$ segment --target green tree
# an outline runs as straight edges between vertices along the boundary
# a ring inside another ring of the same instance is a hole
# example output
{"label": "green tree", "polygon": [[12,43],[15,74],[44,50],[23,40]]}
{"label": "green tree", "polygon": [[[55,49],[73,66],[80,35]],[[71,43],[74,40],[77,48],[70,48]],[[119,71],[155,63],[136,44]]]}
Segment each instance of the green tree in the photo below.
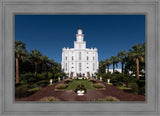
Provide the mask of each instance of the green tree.
{"label": "green tree", "polygon": [[42,63],[42,67],[43,71],[46,71],[46,66],[48,62],[49,64],[49,60],[47,56],[46,55],[42,55],[40,58]]}
{"label": "green tree", "polygon": [[111,56],[110,60],[113,65],[113,74],[115,71],[115,64],[117,67],[118,60],[117,56]]}
{"label": "green tree", "polygon": [[37,76],[37,71],[38,63],[41,59],[39,58],[43,55],[40,53],[41,52],[35,49],[33,50],[31,50],[30,57],[31,60],[35,67],[35,79]]}
{"label": "green tree", "polygon": [[122,52],[122,49],[119,53],[118,51],[118,56],[117,54],[119,61],[120,61],[122,66],[121,65],[122,71],[123,74],[124,72],[124,66],[126,59],[126,51],[124,49]]}
{"label": "green tree", "polygon": [[106,66],[105,61],[103,61],[101,60],[99,64],[99,73],[102,74],[106,73]]}
{"label": "green tree", "polygon": [[21,41],[15,41],[15,50],[16,64],[16,84],[20,83],[19,82],[19,60],[20,58],[25,59],[23,58],[27,55],[26,46],[25,47],[26,44]]}
{"label": "green tree", "polygon": [[105,62],[105,64],[107,68],[107,72],[109,72],[109,67],[112,63],[110,59],[106,59]]}
{"label": "green tree", "polygon": [[130,51],[128,55],[129,55],[129,59],[130,58],[134,61],[136,62],[136,77],[138,81],[139,79],[139,64],[140,60],[142,62],[144,62],[145,50],[144,46],[146,46],[141,44],[137,44],[133,46],[131,50],[130,48]]}
{"label": "green tree", "polygon": [[53,59],[49,59],[49,63],[48,61],[49,67],[49,71],[52,72],[53,72],[53,68],[55,64],[55,61]]}

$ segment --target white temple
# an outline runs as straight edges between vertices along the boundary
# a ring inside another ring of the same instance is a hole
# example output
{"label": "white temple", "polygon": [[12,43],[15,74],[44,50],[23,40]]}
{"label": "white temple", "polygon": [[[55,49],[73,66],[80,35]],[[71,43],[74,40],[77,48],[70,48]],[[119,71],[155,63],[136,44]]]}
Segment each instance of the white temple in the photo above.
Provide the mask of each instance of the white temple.
{"label": "white temple", "polygon": [[90,48],[92,49],[86,48],[86,43],[87,42],[83,41],[84,37],[84,35],[81,28],[80,29],[79,27],[78,32],[76,35],[76,41],[74,41],[74,48],[63,48],[62,56],[62,60],[61,65],[62,63],[62,69],[69,77],[74,78],[79,75],[80,76],[91,77],[96,73],[94,72],[98,72],[98,57],[97,48]]}

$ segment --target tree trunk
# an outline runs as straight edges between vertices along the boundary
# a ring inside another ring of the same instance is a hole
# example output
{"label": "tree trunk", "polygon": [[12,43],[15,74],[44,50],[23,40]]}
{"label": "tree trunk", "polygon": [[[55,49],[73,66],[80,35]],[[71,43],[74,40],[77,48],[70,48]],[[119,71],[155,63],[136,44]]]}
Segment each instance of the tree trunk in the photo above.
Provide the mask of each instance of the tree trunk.
{"label": "tree trunk", "polygon": [[136,68],[137,70],[136,71],[136,76],[138,81],[139,79],[139,59],[137,57],[136,62]]}
{"label": "tree trunk", "polygon": [[115,69],[115,64],[113,64],[113,74]]}
{"label": "tree trunk", "polygon": [[122,73],[124,73],[123,69],[124,65],[122,62]]}
{"label": "tree trunk", "polygon": [[41,71],[46,71],[46,64],[44,63],[42,64],[43,70]]}
{"label": "tree trunk", "polygon": [[19,61],[17,57],[16,58],[16,84],[20,83],[19,82]]}
{"label": "tree trunk", "polygon": [[108,67],[108,73],[109,71],[109,65]]}
{"label": "tree trunk", "polygon": [[37,78],[37,62],[35,62],[35,78]]}

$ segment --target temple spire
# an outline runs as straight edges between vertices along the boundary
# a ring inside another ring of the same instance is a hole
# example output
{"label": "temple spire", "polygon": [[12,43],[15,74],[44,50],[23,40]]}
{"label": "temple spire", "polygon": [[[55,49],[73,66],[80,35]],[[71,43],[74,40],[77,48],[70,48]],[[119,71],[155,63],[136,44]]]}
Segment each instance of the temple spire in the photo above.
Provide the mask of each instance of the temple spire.
{"label": "temple spire", "polygon": [[79,29],[83,30],[82,29],[81,26],[79,24]]}
{"label": "temple spire", "polygon": [[83,42],[84,35],[83,35],[81,27],[79,25],[78,33],[76,34],[77,42]]}

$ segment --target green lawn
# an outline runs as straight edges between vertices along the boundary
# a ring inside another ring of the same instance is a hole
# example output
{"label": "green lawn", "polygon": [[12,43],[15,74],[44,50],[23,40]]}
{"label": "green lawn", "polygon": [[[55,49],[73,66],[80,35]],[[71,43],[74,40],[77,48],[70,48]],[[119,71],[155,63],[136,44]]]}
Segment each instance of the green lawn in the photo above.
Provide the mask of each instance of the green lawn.
{"label": "green lawn", "polygon": [[88,82],[88,80],[73,80],[73,81],[69,83],[69,85],[66,90],[72,90],[77,88],[77,86],[81,84],[85,86],[86,89],[95,89],[92,84],[92,82]]}
{"label": "green lawn", "polygon": [[116,88],[122,89],[126,89],[126,87],[118,87]]}

